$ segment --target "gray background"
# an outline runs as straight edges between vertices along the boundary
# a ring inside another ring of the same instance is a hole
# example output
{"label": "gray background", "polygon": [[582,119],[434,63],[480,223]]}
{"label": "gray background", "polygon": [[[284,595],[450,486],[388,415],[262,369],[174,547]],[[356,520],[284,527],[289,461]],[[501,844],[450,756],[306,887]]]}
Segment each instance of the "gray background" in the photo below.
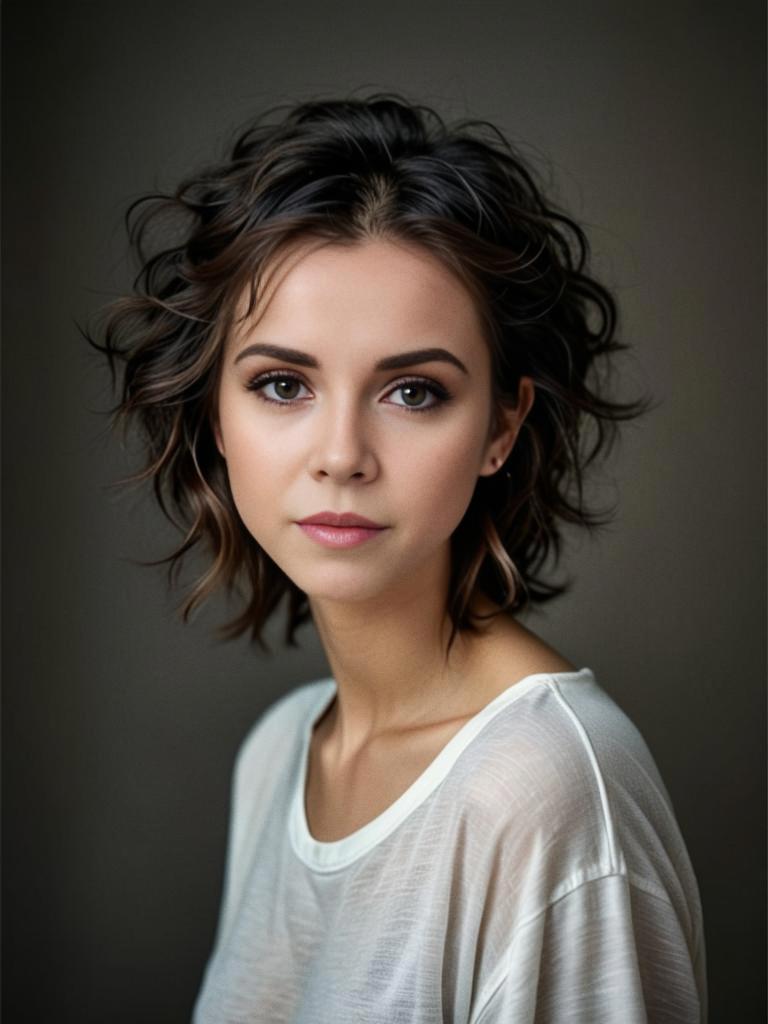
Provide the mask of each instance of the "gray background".
{"label": "gray background", "polygon": [[227,609],[215,603],[184,628],[159,570],[138,568],[129,559],[161,556],[173,538],[142,492],[113,493],[105,487],[134,464],[106,430],[107,376],[75,328],[130,280],[120,217],[129,201],[219,153],[239,123],[264,106],[363,87],[401,90],[451,116],[488,117],[523,145],[560,198],[591,231],[596,269],[617,291],[632,357],[621,360],[617,395],[648,389],[662,402],[650,416],[629,428],[595,486],[597,498],[620,501],[616,522],[596,539],[574,538],[563,566],[577,581],[572,593],[526,621],[579,665],[588,665],[644,733],[668,785],[698,878],[705,912],[713,1023],[764,1020],[764,350],[764,19],[762,3],[424,3],[93,2],[4,3],[4,430],[5,620],[4,751],[5,1021],[172,1022],[187,1020],[213,936],[221,887],[230,771],[237,744],[260,710],[291,687],[328,671],[315,634],[304,629],[301,648],[264,656],[245,642],[218,645],[211,631]]}

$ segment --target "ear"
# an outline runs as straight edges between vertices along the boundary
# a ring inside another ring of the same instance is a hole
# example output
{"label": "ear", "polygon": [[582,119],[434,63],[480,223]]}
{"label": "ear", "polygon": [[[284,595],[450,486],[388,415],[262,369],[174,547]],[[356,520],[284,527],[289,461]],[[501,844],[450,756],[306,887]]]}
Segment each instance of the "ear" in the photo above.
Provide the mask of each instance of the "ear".
{"label": "ear", "polygon": [[507,459],[513,448],[521,427],[533,404],[535,393],[532,377],[522,376],[519,381],[517,403],[514,407],[504,406],[500,411],[501,421],[495,435],[489,439],[479,475],[486,476],[495,474]]}

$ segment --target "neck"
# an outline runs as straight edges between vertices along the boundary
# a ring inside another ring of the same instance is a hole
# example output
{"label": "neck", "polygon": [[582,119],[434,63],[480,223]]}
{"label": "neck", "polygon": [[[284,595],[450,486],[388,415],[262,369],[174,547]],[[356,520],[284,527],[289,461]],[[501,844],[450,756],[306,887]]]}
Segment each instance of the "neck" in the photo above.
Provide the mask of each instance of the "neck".
{"label": "neck", "polygon": [[312,614],[337,686],[337,699],[328,711],[340,749],[351,753],[376,737],[450,716],[450,710],[466,700],[466,689],[477,637],[459,632],[446,655],[451,623],[445,611],[448,582],[447,564],[443,564],[411,581],[396,594],[363,602],[345,602],[311,598]]}

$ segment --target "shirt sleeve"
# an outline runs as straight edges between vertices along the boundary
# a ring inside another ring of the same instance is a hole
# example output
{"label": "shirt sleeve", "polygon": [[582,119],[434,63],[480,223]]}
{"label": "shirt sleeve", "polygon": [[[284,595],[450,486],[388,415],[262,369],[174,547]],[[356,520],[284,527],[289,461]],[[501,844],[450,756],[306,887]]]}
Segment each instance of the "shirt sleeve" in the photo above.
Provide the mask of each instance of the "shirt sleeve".
{"label": "shirt sleeve", "polygon": [[517,928],[495,979],[491,979],[470,1024],[658,1024],[707,1024],[706,990],[696,960],[687,947],[683,932],[672,905],[651,886],[634,885],[622,874],[603,876],[580,884]]}

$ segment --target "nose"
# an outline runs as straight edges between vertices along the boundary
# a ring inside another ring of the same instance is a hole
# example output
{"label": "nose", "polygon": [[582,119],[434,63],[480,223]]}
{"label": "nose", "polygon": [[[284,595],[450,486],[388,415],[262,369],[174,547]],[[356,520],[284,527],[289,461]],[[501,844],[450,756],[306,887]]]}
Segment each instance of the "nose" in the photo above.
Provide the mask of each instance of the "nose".
{"label": "nose", "polygon": [[321,411],[315,422],[316,432],[309,460],[309,471],[315,479],[330,478],[339,483],[345,483],[352,479],[363,481],[373,480],[378,471],[378,463],[370,444],[369,432],[365,423],[365,417],[356,406],[349,394],[346,399],[336,402],[329,402],[327,408]]}

